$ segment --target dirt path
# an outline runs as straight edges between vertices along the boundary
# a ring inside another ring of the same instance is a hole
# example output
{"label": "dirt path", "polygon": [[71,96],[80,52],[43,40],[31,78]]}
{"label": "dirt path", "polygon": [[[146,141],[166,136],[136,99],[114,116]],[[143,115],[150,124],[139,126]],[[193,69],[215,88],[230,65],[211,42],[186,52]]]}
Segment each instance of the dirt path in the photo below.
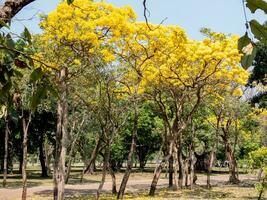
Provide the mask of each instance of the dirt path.
{"label": "dirt path", "polygon": [[[82,183],[84,184],[66,185],[66,197],[73,197],[78,196],[95,193],[98,187],[99,183]],[[37,186],[28,188],[27,196],[30,197],[27,199],[36,199],[40,200],[45,199],[52,199],[52,185],[47,186]],[[127,186],[127,191],[132,192],[149,188],[152,178],[148,177],[144,177],[140,176],[135,176],[130,179]],[[11,188],[7,189],[0,189],[0,200],[13,200],[20,199],[21,195],[21,189],[14,189]],[[212,185],[223,185],[228,179],[228,175],[216,175],[212,177],[212,182],[211,180]],[[241,181],[248,182],[255,180],[255,176],[242,175],[239,177]],[[163,178],[159,180],[158,188],[167,187],[168,185],[168,178]],[[198,176],[197,185],[206,185],[206,177],[202,175]],[[106,191],[111,191],[111,182],[109,178],[103,188]],[[116,187],[119,188],[119,183]]]}

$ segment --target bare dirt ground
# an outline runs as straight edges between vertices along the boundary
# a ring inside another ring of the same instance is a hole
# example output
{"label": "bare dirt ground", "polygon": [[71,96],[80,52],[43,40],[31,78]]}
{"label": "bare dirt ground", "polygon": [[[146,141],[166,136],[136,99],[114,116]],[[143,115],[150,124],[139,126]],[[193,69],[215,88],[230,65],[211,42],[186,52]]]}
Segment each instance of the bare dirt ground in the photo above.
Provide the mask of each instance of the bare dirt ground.
{"label": "bare dirt ground", "polygon": [[[254,187],[255,179],[256,177],[252,175],[239,175],[241,182],[238,186],[231,186],[227,185],[228,175],[226,174],[218,174],[212,176],[211,184],[215,187],[212,192],[203,189],[206,182],[206,176],[202,175],[198,175],[197,185],[198,185],[194,191],[188,190],[183,191],[183,193],[164,193],[163,189],[159,190],[158,196],[153,199],[157,199],[179,199],[249,199],[256,199],[256,193]],[[93,195],[97,190],[101,176],[99,175],[86,175],[84,183],[79,183],[79,179],[72,178],[69,184],[66,185],[66,197],[70,199],[93,199]],[[127,186],[127,193],[130,199],[140,199],[137,194],[145,195],[150,186],[153,174],[151,173],[133,173],[131,176]],[[27,193],[28,199],[36,199],[45,200],[52,199],[52,181],[49,179],[43,183],[40,183],[41,179],[33,180],[30,179]],[[0,200],[15,200],[21,198],[21,188],[19,188],[19,184],[11,186],[5,189],[0,188]],[[163,174],[158,184],[158,188],[168,188],[168,179]],[[110,193],[111,189],[111,179],[108,177],[103,189],[105,193]],[[123,174],[117,174],[117,188],[119,188],[119,184]],[[107,196],[101,199],[111,199]]]}

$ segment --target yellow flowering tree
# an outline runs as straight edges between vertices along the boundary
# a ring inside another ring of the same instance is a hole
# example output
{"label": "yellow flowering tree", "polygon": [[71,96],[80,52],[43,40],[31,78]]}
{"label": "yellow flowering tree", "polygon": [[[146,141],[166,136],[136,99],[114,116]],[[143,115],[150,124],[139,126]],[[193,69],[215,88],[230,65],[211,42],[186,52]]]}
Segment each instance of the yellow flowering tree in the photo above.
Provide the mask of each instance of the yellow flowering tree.
{"label": "yellow flowering tree", "polygon": [[56,72],[56,81],[59,96],[58,101],[58,106],[57,111],[58,119],[56,135],[56,148],[54,170],[54,199],[64,199],[65,159],[67,138],[68,116],[68,106],[67,102],[70,83],[71,78],[82,72],[85,67],[91,67],[96,66],[99,60],[104,60],[108,63],[114,61],[113,50],[115,41],[119,39],[130,32],[130,25],[135,19],[135,15],[131,8],[127,7],[121,8],[117,8],[109,4],[102,2],[95,3],[89,0],[77,0],[70,5],[65,1],[59,4],[56,10],[50,13],[41,24],[44,32],[40,37],[43,51],[37,55],[52,65]]}
{"label": "yellow flowering tree", "polygon": [[[179,168],[182,169],[182,133],[188,125],[199,106],[207,97],[214,95],[220,97],[221,89],[228,90],[239,85],[244,85],[247,80],[248,74],[239,64],[241,56],[238,51],[237,46],[238,37],[235,36],[227,37],[223,34],[211,33],[208,38],[201,41],[196,41],[188,39],[181,44],[174,41],[166,43],[163,48],[170,50],[159,57],[155,56],[151,59],[151,65],[143,72],[145,78],[142,84],[146,87],[148,92],[154,96],[164,114],[166,123],[171,136],[169,142],[169,154],[163,159],[163,163],[170,157],[176,144],[178,149],[178,160]],[[151,186],[150,194],[153,195],[155,190],[155,186],[161,170],[162,166],[160,164]],[[168,118],[166,112],[167,103],[171,103],[174,114],[172,118]],[[178,183],[181,188],[182,182],[183,177],[182,170],[180,170]],[[241,94],[238,88],[234,93]],[[162,98],[164,96],[165,100]]]}

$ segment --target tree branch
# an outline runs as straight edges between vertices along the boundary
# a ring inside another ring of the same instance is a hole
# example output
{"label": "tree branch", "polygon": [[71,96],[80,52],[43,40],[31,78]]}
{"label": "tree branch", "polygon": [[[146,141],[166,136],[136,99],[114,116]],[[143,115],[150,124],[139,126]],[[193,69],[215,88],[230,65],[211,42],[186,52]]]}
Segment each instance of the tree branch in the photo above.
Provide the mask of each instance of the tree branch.
{"label": "tree branch", "polygon": [[[0,20],[6,23],[9,23],[11,20],[21,9],[36,0],[6,0],[3,6],[0,7]],[[2,26],[4,25],[0,24],[0,28],[4,27]]]}

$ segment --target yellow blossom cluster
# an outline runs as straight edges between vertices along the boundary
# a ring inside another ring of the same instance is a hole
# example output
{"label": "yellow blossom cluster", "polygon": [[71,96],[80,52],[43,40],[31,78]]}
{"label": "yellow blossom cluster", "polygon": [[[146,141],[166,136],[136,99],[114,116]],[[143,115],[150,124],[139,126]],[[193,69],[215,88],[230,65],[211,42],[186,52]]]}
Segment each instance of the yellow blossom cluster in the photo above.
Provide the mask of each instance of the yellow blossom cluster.
{"label": "yellow blossom cluster", "polygon": [[[93,57],[97,57],[108,63],[112,62],[125,69],[119,70],[124,72],[123,81],[129,83],[127,88],[135,87],[140,92],[144,92],[147,88],[161,86],[165,86],[182,90],[186,88],[193,88],[204,86],[207,93],[215,93],[222,89],[231,91],[238,85],[243,85],[247,82],[248,74],[239,64],[241,56],[237,48],[238,36],[233,36],[229,37],[219,33],[215,33],[209,38],[200,41],[190,40],[179,26],[149,24],[142,22],[136,22],[136,15],[133,10],[129,7],[118,8],[104,2],[94,2],[90,0],[76,0],[73,4],[69,5],[65,1],[59,4],[56,10],[49,14],[41,24],[45,33],[41,36],[43,43],[47,43],[47,46],[52,46],[53,51],[62,51],[59,55],[63,61],[60,64],[72,63],[74,65],[80,65],[84,56]],[[243,95],[241,89],[237,89],[232,93],[237,96]]]}
{"label": "yellow blossom cluster", "polygon": [[42,40],[50,45],[59,46],[68,46],[72,48],[71,50],[80,51],[87,51],[88,55],[98,54],[100,56],[107,62],[113,61],[115,58],[111,47],[114,42],[122,37],[132,32],[132,26],[131,22],[135,22],[136,15],[133,10],[129,7],[118,8],[103,2],[94,2],[90,0],[76,0],[69,6],[66,1],[59,4],[56,10],[50,13],[44,21],[40,24],[44,31],[42,36]]}

